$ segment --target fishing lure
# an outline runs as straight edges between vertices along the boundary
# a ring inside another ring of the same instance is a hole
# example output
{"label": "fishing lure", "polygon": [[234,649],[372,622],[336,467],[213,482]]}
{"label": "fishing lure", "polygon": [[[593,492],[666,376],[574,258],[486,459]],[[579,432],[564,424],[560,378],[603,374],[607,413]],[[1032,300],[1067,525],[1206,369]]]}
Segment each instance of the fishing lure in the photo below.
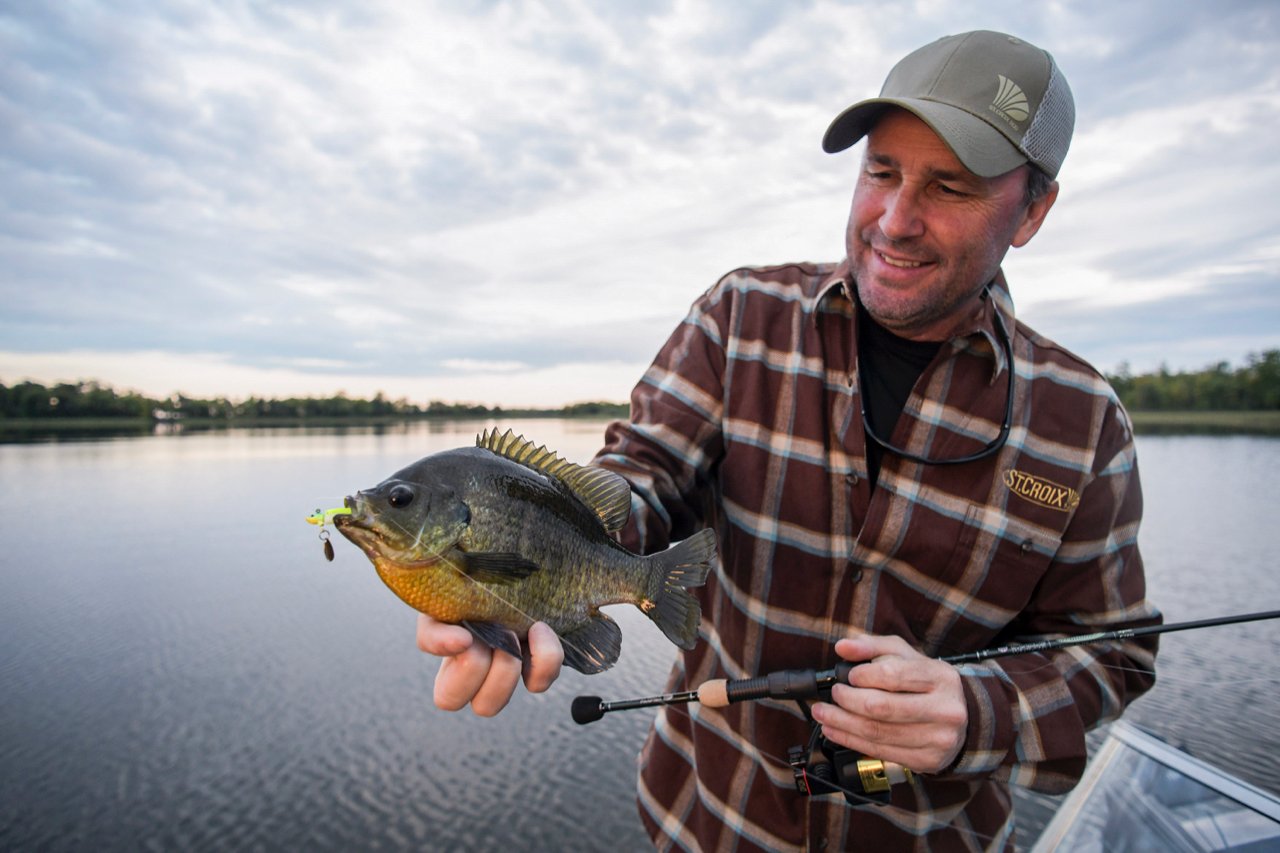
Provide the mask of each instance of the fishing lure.
{"label": "fishing lure", "polygon": [[352,509],[345,507],[341,507],[324,510],[318,508],[306,518],[307,523],[320,526],[319,538],[323,543],[323,552],[326,559],[331,562],[335,556],[330,537],[329,531],[325,529],[325,525],[332,522],[334,517],[338,515],[348,515],[352,513]]}

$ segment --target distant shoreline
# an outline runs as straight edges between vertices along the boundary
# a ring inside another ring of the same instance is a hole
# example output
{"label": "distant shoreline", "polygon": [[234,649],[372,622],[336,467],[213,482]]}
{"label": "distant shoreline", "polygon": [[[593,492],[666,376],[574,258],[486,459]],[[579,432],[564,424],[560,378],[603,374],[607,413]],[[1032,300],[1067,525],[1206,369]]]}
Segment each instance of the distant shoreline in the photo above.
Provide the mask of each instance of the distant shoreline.
{"label": "distant shoreline", "polygon": [[[150,418],[63,417],[59,418],[0,418],[0,435],[59,434],[73,432],[86,433],[120,431],[137,433],[199,431],[252,428],[347,427],[386,426],[425,422],[470,421],[549,418],[584,420],[607,420],[626,419],[629,408],[624,404],[594,407],[589,411],[544,410],[536,409],[492,411],[472,414],[458,413],[370,416],[183,418],[179,420],[158,420]],[[1130,411],[1136,434],[1233,434],[1280,435],[1280,411]]]}
{"label": "distant shoreline", "polygon": [[628,417],[628,407],[622,404],[616,411],[602,410],[568,412],[563,410],[505,410],[471,414],[460,413],[366,416],[237,417],[233,418],[188,417],[178,419],[165,419],[122,417],[0,418],[0,432],[11,430],[98,430],[131,429],[181,430],[187,428],[204,430],[226,428],[367,426],[416,423],[550,418],[576,420],[613,420]]}
{"label": "distant shoreline", "polygon": [[1225,410],[1221,411],[1129,411],[1137,434],[1235,434],[1280,435],[1280,410]]}

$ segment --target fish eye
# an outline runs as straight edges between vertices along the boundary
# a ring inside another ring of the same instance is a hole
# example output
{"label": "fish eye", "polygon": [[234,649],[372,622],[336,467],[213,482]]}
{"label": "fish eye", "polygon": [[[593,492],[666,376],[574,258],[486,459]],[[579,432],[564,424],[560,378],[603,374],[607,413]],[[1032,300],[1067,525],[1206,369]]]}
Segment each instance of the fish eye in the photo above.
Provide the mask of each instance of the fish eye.
{"label": "fish eye", "polygon": [[397,508],[403,508],[409,505],[413,502],[415,496],[413,490],[407,486],[402,484],[392,487],[388,495],[388,500],[391,506]]}

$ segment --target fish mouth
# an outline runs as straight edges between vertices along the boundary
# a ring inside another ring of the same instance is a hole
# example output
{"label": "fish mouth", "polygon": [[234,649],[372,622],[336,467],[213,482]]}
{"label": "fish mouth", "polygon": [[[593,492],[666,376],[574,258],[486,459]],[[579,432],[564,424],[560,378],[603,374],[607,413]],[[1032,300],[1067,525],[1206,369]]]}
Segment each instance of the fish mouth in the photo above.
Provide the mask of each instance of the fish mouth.
{"label": "fish mouth", "polygon": [[344,498],[344,506],[351,510],[350,514],[335,515],[333,523],[340,533],[363,551],[371,560],[391,562],[407,567],[413,567],[413,561],[406,561],[400,558],[404,543],[397,541],[396,532],[388,529],[373,510],[373,504],[361,493]]}
{"label": "fish mouth", "polygon": [[349,514],[334,515],[333,523],[338,530],[350,540],[363,547],[365,543],[372,544],[385,541],[385,537],[377,528],[376,520],[367,502],[358,495],[344,497],[344,507],[350,510]]}
{"label": "fish mouth", "polygon": [[352,512],[334,516],[332,523],[337,527],[342,528],[348,526],[364,527],[368,525],[359,523],[363,519],[357,516],[358,511],[361,517],[366,514],[365,509],[359,505],[359,501],[351,496],[346,496],[343,503],[344,507]]}
{"label": "fish mouth", "polygon": [[344,507],[350,510],[349,514],[334,515],[333,523],[340,533],[364,552],[375,565],[387,565],[402,569],[417,569],[439,565],[440,554],[423,556],[413,552],[418,543],[411,534],[394,524],[388,526],[386,518],[380,517],[374,502],[362,491],[344,498]]}

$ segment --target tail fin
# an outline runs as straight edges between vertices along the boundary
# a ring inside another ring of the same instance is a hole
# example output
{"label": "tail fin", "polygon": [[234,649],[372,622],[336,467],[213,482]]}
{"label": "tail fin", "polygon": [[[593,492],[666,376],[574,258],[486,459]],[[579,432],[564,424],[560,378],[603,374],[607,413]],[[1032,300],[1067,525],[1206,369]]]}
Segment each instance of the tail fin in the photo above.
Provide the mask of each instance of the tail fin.
{"label": "tail fin", "polygon": [[672,642],[686,650],[693,649],[696,643],[701,614],[699,603],[688,590],[704,584],[716,551],[716,536],[713,529],[706,528],[664,552],[649,556],[650,572],[649,597],[642,609]]}

